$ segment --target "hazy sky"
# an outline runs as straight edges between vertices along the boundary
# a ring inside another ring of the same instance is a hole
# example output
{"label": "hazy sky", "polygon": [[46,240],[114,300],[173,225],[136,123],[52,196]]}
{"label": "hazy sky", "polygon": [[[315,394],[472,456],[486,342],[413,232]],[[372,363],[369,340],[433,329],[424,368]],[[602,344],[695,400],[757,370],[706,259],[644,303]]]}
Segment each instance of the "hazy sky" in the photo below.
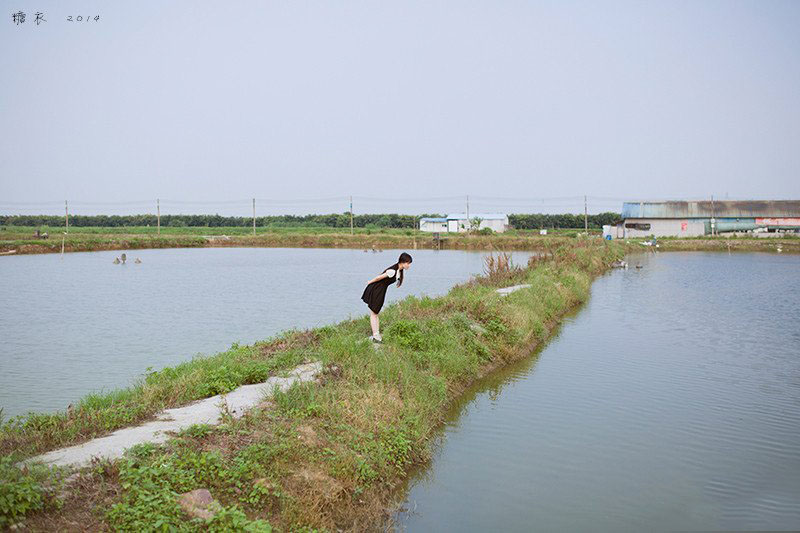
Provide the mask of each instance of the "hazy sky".
{"label": "hazy sky", "polygon": [[[155,212],[155,197],[163,198],[166,212],[249,212],[249,198],[258,197],[258,213],[346,211],[348,195],[356,196],[355,212],[444,212],[463,209],[463,196],[472,195],[472,211],[582,211],[584,194],[590,196],[590,211],[618,210],[622,198],[800,198],[800,1],[651,2],[377,1],[84,1],[4,0],[0,23],[0,213],[62,212],[65,198],[77,213]],[[66,21],[69,16],[99,15],[99,21]],[[11,13],[25,11],[26,23],[15,26]],[[48,22],[34,23],[38,10]]]}

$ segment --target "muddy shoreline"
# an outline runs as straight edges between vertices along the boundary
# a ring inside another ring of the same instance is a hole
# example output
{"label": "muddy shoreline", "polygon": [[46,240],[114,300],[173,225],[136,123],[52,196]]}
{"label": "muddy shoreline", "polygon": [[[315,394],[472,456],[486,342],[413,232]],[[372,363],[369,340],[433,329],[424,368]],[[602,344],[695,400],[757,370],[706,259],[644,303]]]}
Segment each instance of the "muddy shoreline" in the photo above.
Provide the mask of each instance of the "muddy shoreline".
{"label": "muddy shoreline", "polygon": [[[482,236],[446,236],[439,240],[426,236],[407,236],[387,234],[364,235],[322,234],[301,234],[290,234],[249,236],[166,236],[162,237],[129,235],[125,236],[99,237],[81,235],[71,236],[64,242],[64,253],[99,251],[178,248],[232,247],[309,248],[390,249],[398,248],[415,249],[490,250],[508,250],[521,251],[546,249],[555,245],[575,243],[580,239],[557,236],[524,236],[504,235]],[[800,238],[710,238],[706,239],[661,239],[657,251],[756,251],[786,253],[800,253]],[[0,254],[11,256],[16,255],[62,253],[61,242],[56,238],[50,240],[34,240],[0,241]],[[648,251],[649,247],[640,245],[640,240],[622,241],[637,249]],[[591,240],[599,240],[598,236],[591,236]]]}

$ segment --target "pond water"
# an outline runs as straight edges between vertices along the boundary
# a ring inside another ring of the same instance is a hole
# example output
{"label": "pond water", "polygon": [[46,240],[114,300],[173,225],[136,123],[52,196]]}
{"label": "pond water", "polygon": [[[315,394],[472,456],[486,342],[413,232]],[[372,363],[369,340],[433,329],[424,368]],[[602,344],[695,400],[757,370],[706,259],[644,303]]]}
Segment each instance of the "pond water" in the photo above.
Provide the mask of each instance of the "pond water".
{"label": "pond water", "polygon": [[413,475],[406,490],[405,510],[396,516],[401,531],[599,531],[800,529],[800,256],[704,253],[660,253],[630,259],[644,268],[613,272],[595,281],[589,303],[565,321],[558,335],[541,352],[478,383],[451,412],[439,438],[432,463]]}
{"label": "pond water", "polygon": [[[400,250],[387,250],[377,253],[343,249],[209,248],[189,249],[139,250],[128,253],[128,262],[122,266],[111,263],[120,251],[0,257],[0,351],[0,405],[6,418],[29,411],[49,411],[63,408],[92,391],[125,387],[149,367],[156,369],[177,364],[199,354],[212,354],[229,348],[234,341],[249,344],[288,329],[303,329],[332,323],[368,313],[360,297],[366,282],[396,261]],[[410,250],[415,260],[401,288],[391,287],[387,294],[387,304],[410,295],[436,295],[482,271],[484,252]],[[530,254],[514,253],[514,258],[522,264]],[[142,264],[132,262],[139,256]]]}

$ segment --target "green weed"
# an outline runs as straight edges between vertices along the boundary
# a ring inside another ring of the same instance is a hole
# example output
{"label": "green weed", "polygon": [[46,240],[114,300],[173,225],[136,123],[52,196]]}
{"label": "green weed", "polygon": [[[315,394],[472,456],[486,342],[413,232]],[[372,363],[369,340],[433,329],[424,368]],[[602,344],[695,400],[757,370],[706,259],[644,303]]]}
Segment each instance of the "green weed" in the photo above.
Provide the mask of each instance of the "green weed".
{"label": "green weed", "polygon": [[9,457],[0,457],[0,528],[4,528],[14,524],[31,511],[43,508],[45,501],[44,490],[40,482],[41,477],[31,473],[26,473],[15,466]]}

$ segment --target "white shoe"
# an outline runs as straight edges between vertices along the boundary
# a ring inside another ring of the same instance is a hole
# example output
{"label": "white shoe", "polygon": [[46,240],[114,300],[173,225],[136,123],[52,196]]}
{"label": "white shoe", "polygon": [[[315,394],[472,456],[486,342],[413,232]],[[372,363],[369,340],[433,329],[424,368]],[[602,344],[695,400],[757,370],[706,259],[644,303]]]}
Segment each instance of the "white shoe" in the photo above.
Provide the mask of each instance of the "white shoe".
{"label": "white shoe", "polygon": [[373,336],[368,337],[375,343],[382,343],[382,337],[373,335]]}

